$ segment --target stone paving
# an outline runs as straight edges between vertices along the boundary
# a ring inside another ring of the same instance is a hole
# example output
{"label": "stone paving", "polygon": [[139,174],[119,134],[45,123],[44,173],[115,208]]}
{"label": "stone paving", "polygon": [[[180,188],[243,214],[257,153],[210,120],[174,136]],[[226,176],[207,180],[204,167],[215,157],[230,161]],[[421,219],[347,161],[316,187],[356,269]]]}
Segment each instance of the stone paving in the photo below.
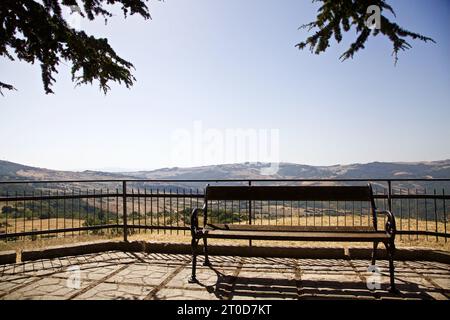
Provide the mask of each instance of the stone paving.
{"label": "stone paving", "polygon": [[448,300],[450,296],[450,266],[442,263],[425,261],[396,261],[396,279],[400,295],[392,295],[385,291],[389,281],[387,265],[385,261],[376,262],[381,274],[378,279],[381,283],[381,289],[369,290],[367,283],[376,283],[371,280],[373,275],[368,269],[369,261],[344,259],[340,260],[239,257],[211,256],[212,267],[202,266],[201,256],[198,271],[198,283],[192,284],[187,281],[190,274],[190,256],[186,255],[136,253],[112,251],[108,252],[5,265],[0,265],[0,299],[150,299],[316,299],[431,299]]}

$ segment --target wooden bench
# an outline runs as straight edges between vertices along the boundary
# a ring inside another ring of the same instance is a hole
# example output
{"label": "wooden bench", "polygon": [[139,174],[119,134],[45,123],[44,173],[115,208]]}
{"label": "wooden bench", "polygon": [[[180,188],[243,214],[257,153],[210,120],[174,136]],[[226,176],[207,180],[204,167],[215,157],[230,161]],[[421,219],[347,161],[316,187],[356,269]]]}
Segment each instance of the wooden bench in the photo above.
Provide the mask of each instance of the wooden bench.
{"label": "wooden bench", "polygon": [[[387,249],[390,273],[390,292],[396,292],[394,277],[394,259],[396,226],[394,215],[390,212],[385,210],[381,211],[376,208],[371,185],[365,186],[210,186],[206,187],[203,207],[194,209],[191,216],[192,254],[192,274],[189,282],[197,282],[196,275],[197,251],[199,241],[203,238],[205,260],[204,265],[209,265],[207,238],[228,239],[307,241],[356,242],[373,242],[372,265],[375,265],[377,247],[380,242],[384,244]],[[211,201],[266,201],[334,201],[369,202],[372,226],[281,226],[244,224],[214,224],[208,222],[208,206]],[[377,230],[377,216],[381,214],[387,217],[384,230]],[[199,227],[199,212],[203,212],[203,227]]]}

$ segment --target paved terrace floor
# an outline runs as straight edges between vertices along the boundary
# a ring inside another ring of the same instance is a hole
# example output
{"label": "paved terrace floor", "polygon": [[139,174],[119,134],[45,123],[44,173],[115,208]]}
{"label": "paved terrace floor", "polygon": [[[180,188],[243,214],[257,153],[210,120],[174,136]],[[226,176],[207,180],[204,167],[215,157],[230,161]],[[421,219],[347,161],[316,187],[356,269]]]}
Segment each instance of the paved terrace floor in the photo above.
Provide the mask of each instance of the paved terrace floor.
{"label": "paved terrace floor", "polygon": [[[371,274],[367,269],[370,261],[360,260],[344,260],[234,257],[211,256],[212,268],[199,265],[198,274],[199,284],[191,284],[187,282],[190,272],[190,256],[186,255],[135,253],[113,251],[108,252],[6,265],[0,266],[0,299],[205,299],[442,299],[446,300],[450,298],[450,269],[448,264],[423,261],[396,261],[396,277],[400,294],[392,295],[383,290],[388,284],[388,269],[385,261],[380,261],[382,289],[370,291],[367,287],[366,280]],[[80,280],[77,284],[77,270],[79,270]]]}

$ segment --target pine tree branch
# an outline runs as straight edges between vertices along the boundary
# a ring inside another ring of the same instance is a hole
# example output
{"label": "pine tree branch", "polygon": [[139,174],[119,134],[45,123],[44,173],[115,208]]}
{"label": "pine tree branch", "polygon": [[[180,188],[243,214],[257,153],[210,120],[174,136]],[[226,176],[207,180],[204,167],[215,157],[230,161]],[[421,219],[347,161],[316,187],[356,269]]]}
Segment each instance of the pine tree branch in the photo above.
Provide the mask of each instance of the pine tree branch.
{"label": "pine tree branch", "polygon": [[[325,52],[329,45],[330,38],[333,36],[337,43],[341,42],[343,38],[342,31],[347,32],[354,26],[358,37],[340,57],[342,61],[353,57],[359,51],[365,48],[365,44],[371,35],[375,36],[380,33],[387,37],[392,43],[393,49],[394,63],[396,64],[398,60],[398,52],[412,48],[411,44],[407,42],[406,38],[428,42],[436,43],[432,38],[404,29],[381,14],[385,10],[396,16],[394,9],[384,0],[313,0],[313,2],[321,2],[322,4],[318,10],[316,20],[301,26],[302,29],[308,29],[308,33],[313,30],[314,34],[306,38],[306,40],[299,43],[295,46],[302,50],[309,47],[310,51],[319,54]],[[368,17],[367,8],[372,5],[380,7],[380,29],[370,29],[366,24]]]}
{"label": "pine tree branch", "polygon": [[[113,15],[103,7],[107,4],[111,5],[120,4],[125,18],[129,15],[137,14],[146,19],[151,18],[144,0],[77,0],[43,0],[39,2],[32,0],[1,0],[0,5],[0,35],[0,55],[12,60],[15,58],[32,64],[36,62],[40,64],[42,80],[44,88],[46,94],[53,93],[52,87],[54,83],[59,64],[64,60],[72,65],[71,69],[72,79],[77,86],[97,81],[101,90],[105,93],[110,89],[110,82],[115,82],[123,84],[128,88],[133,85],[135,78],[131,72],[134,68],[132,64],[118,55],[109,44],[107,39],[90,36],[83,31],[72,28],[64,18],[62,12],[63,7],[74,8],[78,3],[82,3],[82,7],[76,7],[79,15],[93,21],[98,15],[106,20]],[[13,90],[13,86],[1,83],[0,89]]]}

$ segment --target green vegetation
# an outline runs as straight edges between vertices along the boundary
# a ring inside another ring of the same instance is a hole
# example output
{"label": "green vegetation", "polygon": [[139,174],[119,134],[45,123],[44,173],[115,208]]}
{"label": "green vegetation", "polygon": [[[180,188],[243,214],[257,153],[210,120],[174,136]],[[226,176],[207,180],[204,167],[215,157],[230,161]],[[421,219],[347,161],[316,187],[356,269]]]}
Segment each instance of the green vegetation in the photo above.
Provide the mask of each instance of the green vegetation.
{"label": "green vegetation", "polygon": [[243,212],[241,213],[233,211],[232,212],[229,210],[225,211],[225,209],[212,209],[208,216],[208,220],[212,223],[237,223],[248,220],[248,214]]}
{"label": "green vegetation", "polygon": [[47,201],[33,201],[19,202],[2,206],[0,218],[7,219],[24,219],[28,220],[35,219],[65,218],[84,219],[94,218],[99,221],[103,220],[107,217],[115,218],[117,214],[91,205],[84,201],[76,202],[72,205],[71,200],[66,200],[65,206],[63,200],[51,200]]}

